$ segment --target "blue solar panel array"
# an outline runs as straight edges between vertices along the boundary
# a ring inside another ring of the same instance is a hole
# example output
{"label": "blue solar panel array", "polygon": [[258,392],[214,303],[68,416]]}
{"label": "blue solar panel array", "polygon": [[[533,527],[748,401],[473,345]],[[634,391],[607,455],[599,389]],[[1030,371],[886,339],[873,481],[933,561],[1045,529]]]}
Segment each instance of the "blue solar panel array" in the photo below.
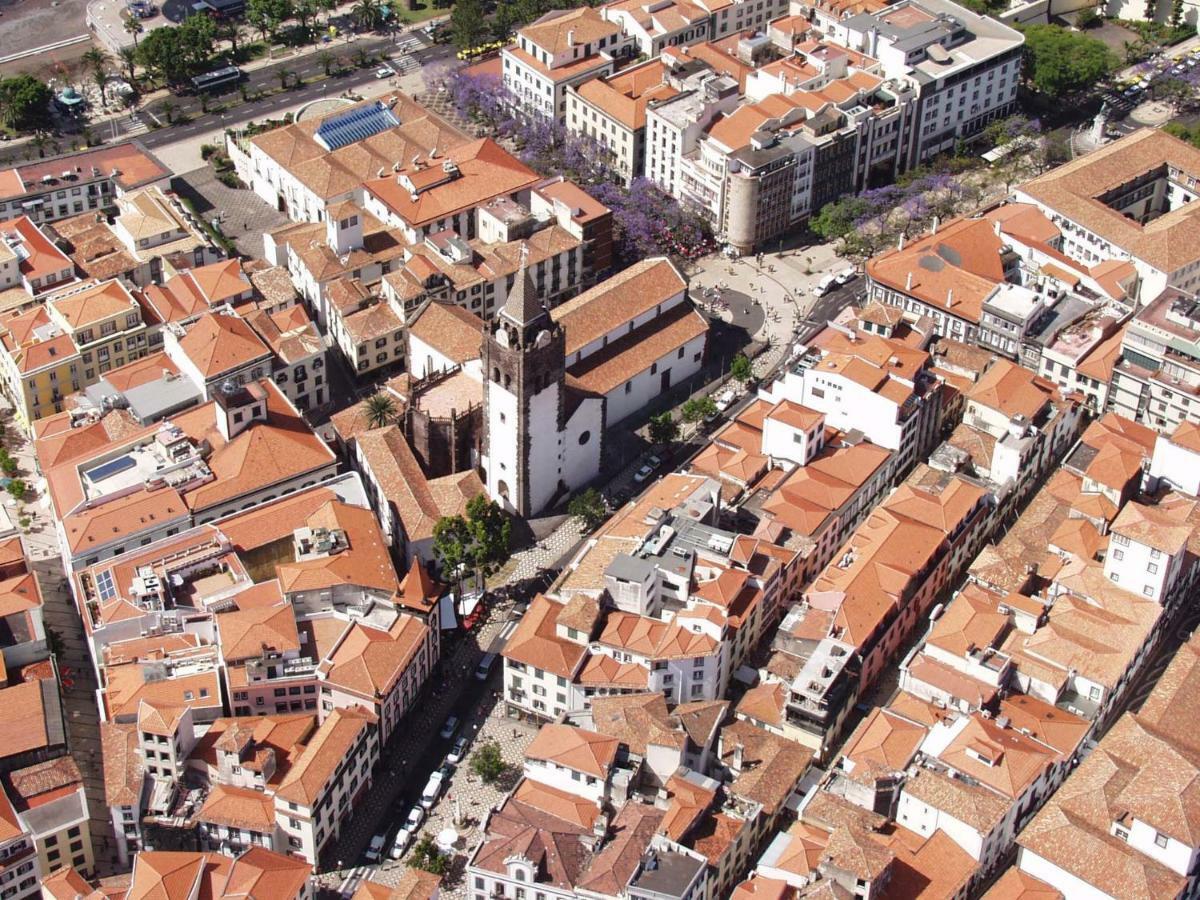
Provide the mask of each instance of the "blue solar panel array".
{"label": "blue solar panel array", "polygon": [[101,601],[106,601],[116,597],[116,590],[111,570],[104,570],[97,575],[96,580],[96,584],[98,596]]}
{"label": "blue solar panel array", "polygon": [[326,118],[316,130],[316,137],[326,149],[332,151],[374,135],[399,125],[399,121],[389,108],[378,102]]}
{"label": "blue solar panel array", "polygon": [[135,461],[132,456],[125,455],[105,463],[90,470],[86,473],[88,478],[95,483],[135,466]]}

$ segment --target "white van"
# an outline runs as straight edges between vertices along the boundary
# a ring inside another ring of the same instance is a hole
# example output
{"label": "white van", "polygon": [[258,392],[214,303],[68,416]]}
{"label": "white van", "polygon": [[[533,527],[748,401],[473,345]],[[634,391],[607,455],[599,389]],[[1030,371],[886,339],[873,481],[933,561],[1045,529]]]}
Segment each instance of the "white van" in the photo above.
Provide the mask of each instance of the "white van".
{"label": "white van", "polygon": [[818,297],[822,297],[829,293],[839,285],[838,279],[837,275],[831,274],[822,278],[816,287],[815,292]]}

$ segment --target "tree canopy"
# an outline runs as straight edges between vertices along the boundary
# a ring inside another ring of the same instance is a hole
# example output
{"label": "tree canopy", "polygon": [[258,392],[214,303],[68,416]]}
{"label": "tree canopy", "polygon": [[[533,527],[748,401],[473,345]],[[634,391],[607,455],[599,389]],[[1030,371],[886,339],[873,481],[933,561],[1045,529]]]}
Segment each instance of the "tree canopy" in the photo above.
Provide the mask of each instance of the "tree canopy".
{"label": "tree canopy", "polygon": [[1051,97],[1058,98],[1095,85],[1109,74],[1118,62],[1115,54],[1100,40],[1054,25],[1029,25],[1023,29],[1025,37],[1025,74],[1028,81],[1036,90]]}
{"label": "tree canopy", "polygon": [[590,488],[572,498],[568,505],[568,513],[583,520],[585,527],[590,530],[595,528],[602,523],[607,515],[607,509],[603,497],[595,488]]}
{"label": "tree canopy", "polygon": [[34,131],[48,128],[51,121],[50,105],[53,99],[53,93],[45,83],[27,74],[21,74],[12,77],[0,79],[0,119],[7,127],[17,131]]}
{"label": "tree canopy", "polygon": [[182,82],[188,75],[205,67],[212,57],[216,35],[216,27],[209,15],[191,15],[179,26],[167,26],[153,30],[144,37],[136,48],[136,60],[147,70],[170,82]]}
{"label": "tree canopy", "polygon": [[467,503],[466,516],[450,516],[441,518],[435,525],[433,536],[433,551],[446,572],[460,578],[466,569],[485,577],[509,559],[512,522],[496,502],[479,495]]}

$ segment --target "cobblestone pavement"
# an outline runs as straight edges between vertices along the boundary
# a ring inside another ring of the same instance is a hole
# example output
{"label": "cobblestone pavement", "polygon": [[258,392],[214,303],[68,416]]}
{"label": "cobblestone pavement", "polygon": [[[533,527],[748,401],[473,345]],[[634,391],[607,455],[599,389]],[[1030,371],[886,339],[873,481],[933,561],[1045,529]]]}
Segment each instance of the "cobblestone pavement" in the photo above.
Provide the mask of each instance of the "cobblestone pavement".
{"label": "cobblestone pavement", "polygon": [[[453,861],[441,888],[440,897],[466,900],[468,885],[464,871],[471,854],[483,836],[482,827],[488,811],[499,804],[518,777],[526,748],[538,731],[538,725],[512,720],[505,715],[503,702],[497,702],[490,708],[481,708],[477,717],[464,726],[474,732],[472,750],[489,740],[496,741],[509,768],[509,775],[492,785],[483,783],[469,768],[470,755],[459,765],[450,789],[430,812],[420,832],[435,838],[444,829],[452,827],[458,834]],[[371,880],[394,886],[406,868],[403,860],[383,864]]]}
{"label": "cobblestone pavement", "polygon": [[241,253],[252,258],[260,259],[264,256],[263,233],[287,221],[287,214],[277,211],[251,190],[231,188],[218,181],[213,168],[206,166],[176,177],[172,183],[175,190],[191,202],[198,216],[208,221],[219,215],[223,232],[233,241]]}

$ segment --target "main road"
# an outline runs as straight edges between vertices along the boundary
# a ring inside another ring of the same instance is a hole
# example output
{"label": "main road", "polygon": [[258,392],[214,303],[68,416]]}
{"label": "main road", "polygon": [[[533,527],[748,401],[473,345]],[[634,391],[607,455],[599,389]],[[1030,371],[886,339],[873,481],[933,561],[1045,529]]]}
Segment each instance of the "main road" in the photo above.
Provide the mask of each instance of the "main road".
{"label": "main road", "polygon": [[[256,100],[241,102],[228,109],[205,113],[196,95],[173,96],[168,100],[174,105],[173,118],[187,117],[188,121],[133,135],[149,149],[178,142],[212,130],[266,118],[307,101],[338,95],[369,83],[376,78],[377,65],[347,69],[326,77],[319,52],[249,71],[244,82],[248,94],[272,90],[277,92]],[[453,49],[450,45],[430,45],[414,31],[397,37],[371,38],[329,48],[329,52],[343,56],[348,52],[357,53],[361,50],[372,56],[384,53],[390,58],[401,54],[392,52],[407,42],[419,42],[420,47],[404,52],[422,66],[441,61],[451,56]],[[142,119],[153,118],[165,123],[164,99],[147,104],[138,114]],[[278,91],[280,70],[288,70],[292,81],[316,79],[297,88]],[[122,136],[137,128],[133,119],[115,120]],[[221,95],[209,100],[214,107],[222,102]],[[106,126],[97,124],[96,129],[103,134]]]}

